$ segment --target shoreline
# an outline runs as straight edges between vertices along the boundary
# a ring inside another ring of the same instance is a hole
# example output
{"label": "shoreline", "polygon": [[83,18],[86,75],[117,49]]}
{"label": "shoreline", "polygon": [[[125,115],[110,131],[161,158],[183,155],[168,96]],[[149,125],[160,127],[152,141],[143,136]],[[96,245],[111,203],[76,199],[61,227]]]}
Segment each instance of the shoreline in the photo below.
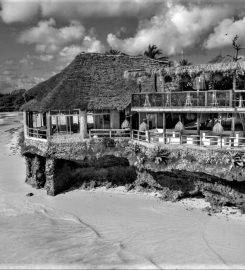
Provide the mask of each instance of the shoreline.
{"label": "shoreline", "polygon": [[[2,158],[8,167],[6,167],[5,179],[1,179],[2,188],[4,189],[3,198],[9,207],[7,212],[8,216],[3,212],[3,221],[7,218],[7,226],[1,233],[2,241],[8,243],[13,243],[13,246],[6,244],[2,252],[5,257],[0,267],[12,269],[17,265],[21,268],[51,269],[68,268],[130,269],[134,268],[141,269],[158,268],[185,269],[208,268],[212,269],[241,268],[245,265],[244,252],[245,248],[243,235],[244,223],[241,218],[235,219],[235,214],[226,216],[210,215],[201,210],[208,205],[203,199],[188,198],[177,202],[168,202],[160,199],[157,192],[127,191],[124,186],[112,188],[100,187],[89,190],[76,189],[62,193],[54,197],[46,195],[43,189],[36,190],[24,182],[24,161],[16,150],[18,139],[18,133],[16,129],[11,135],[13,124],[5,128],[8,133],[3,136],[5,144],[4,151]],[[76,255],[81,261],[81,266],[76,264],[69,250],[74,251]],[[13,170],[12,164],[21,164],[21,169]],[[88,259],[89,264],[82,267],[83,263],[83,258]],[[63,254],[60,248],[61,244],[67,246]],[[32,197],[25,196],[29,192],[35,193]],[[18,248],[25,243],[24,249]],[[71,241],[69,239],[76,241],[76,245]],[[50,256],[51,251],[55,259]],[[112,255],[113,261],[109,260]],[[62,227],[58,228],[57,223]]]}
{"label": "shoreline", "polygon": [[[236,207],[229,207],[227,206],[212,208],[210,202],[208,202],[203,198],[186,198],[180,199],[176,201],[170,201],[162,199],[162,195],[161,192],[148,190],[146,189],[137,187],[131,190],[127,190],[126,186],[108,187],[104,186],[100,186],[95,188],[72,188],[69,190],[63,192],[60,194],[65,194],[76,190],[78,191],[99,192],[112,194],[125,195],[134,195],[142,197],[149,199],[158,200],[161,202],[180,206],[189,211],[195,209],[199,209],[206,212],[209,216],[213,215],[217,217],[221,217],[230,218],[241,221],[245,222],[245,214],[242,214],[241,210]],[[22,130],[22,125],[9,129],[5,131],[11,134],[12,138],[8,146],[10,154],[20,154],[20,148],[19,143],[20,133]],[[32,192],[35,193],[35,190]]]}

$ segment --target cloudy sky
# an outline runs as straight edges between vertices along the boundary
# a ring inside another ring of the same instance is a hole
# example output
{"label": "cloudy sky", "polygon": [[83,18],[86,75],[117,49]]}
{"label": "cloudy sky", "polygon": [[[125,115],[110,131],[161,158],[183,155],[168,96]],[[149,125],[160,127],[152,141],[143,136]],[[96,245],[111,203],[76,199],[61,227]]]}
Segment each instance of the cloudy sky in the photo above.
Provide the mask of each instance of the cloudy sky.
{"label": "cloudy sky", "polygon": [[80,52],[104,52],[110,48],[116,49],[132,55],[142,54],[149,44],[156,44],[167,55],[174,59],[178,60],[183,56],[193,63],[205,63],[221,52],[224,55],[231,54],[231,41],[235,34],[239,35],[239,42],[245,46],[245,0],[102,0],[0,0],[0,92],[7,92],[21,87],[28,88],[58,72],[65,66]]}

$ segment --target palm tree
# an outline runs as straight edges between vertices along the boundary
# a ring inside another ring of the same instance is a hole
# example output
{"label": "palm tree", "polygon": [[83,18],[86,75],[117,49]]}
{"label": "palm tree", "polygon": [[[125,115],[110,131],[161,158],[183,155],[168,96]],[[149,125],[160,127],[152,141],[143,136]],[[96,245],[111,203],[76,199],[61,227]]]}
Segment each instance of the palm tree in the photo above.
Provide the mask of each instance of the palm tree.
{"label": "palm tree", "polygon": [[180,66],[187,66],[192,65],[192,63],[188,61],[189,60],[184,58],[179,61]]}
{"label": "palm tree", "polygon": [[114,55],[118,55],[122,54],[122,52],[118,50],[111,48],[110,49],[107,53],[106,51],[106,54]]}
{"label": "palm tree", "polygon": [[144,55],[152,59],[156,59],[156,57],[157,55],[161,55],[162,53],[162,51],[155,45],[149,45],[147,50],[144,53]]}
{"label": "palm tree", "polygon": [[227,62],[228,59],[224,56],[223,56],[221,52],[218,54],[218,55],[211,59],[208,63],[220,63]]}
{"label": "palm tree", "polygon": [[[163,61],[167,61],[168,59],[168,57],[162,56],[157,58],[156,56],[158,55],[162,55],[162,52],[156,45],[152,44],[154,45],[149,45],[147,50],[144,53],[144,55],[152,59],[157,59]],[[157,91],[157,74],[154,74],[154,86],[156,93]]]}
{"label": "palm tree", "polygon": [[239,36],[237,35],[233,38],[232,43],[233,48],[235,51],[235,56],[227,55],[229,57],[234,61],[232,62],[237,62],[243,58],[241,57],[239,57],[239,51],[245,49],[240,46],[242,45],[237,43],[237,42],[239,38]]}

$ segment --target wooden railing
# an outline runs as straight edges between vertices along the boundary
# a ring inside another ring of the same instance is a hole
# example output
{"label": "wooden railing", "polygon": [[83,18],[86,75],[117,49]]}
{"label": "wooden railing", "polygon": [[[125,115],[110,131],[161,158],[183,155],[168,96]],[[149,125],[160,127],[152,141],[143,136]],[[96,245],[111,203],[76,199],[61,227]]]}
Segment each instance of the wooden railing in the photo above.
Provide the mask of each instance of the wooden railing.
{"label": "wooden railing", "polygon": [[187,91],[152,93],[140,93],[132,95],[132,107],[144,107],[148,108],[153,107],[228,107],[239,106],[239,104],[244,107],[245,93],[244,91],[236,91],[233,96],[232,90],[211,90],[207,91]]}
{"label": "wooden railing", "polygon": [[101,137],[118,138],[130,138],[131,136],[131,132],[130,130],[120,129],[90,129],[89,132],[89,138]]}
{"label": "wooden railing", "polygon": [[27,128],[27,135],[30,137],[42,139],[47,139],[47,131],[46,129],[34,128]]}
{"label": "wooden railing", "polygon": [[207,135],[204,132],[201,136],[195,135],[184,135],[178,132],[166,132],[164,137],[162,133],[156,133],[153,131],[149,131],[141,132],[137,130],[132,130],[132,139],[135,141],[161,144],[180,145],[193,145],[209,147],[212,146],[220,148],[228,148],[245,147],[245,137],[240,137],[238,134],[234,137],[231,136]]}

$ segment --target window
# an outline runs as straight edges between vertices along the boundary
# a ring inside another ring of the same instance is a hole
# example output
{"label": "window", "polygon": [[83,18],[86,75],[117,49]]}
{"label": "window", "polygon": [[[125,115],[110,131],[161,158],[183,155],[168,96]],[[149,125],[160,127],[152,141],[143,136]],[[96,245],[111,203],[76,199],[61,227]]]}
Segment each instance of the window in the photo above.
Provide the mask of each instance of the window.
{"label": "window", "polygon": [[87,114],[87,119],[88,129],[110,129],[110,110],[95,110],[97,111],[89,112]]}
{"label": "window", "polygon": [[51,119],[52,133],[79,133],[79,114],[73,114],[75,115],[69,114],[70,115],[62,114],[57,114],[55,115],[51,115]]}

